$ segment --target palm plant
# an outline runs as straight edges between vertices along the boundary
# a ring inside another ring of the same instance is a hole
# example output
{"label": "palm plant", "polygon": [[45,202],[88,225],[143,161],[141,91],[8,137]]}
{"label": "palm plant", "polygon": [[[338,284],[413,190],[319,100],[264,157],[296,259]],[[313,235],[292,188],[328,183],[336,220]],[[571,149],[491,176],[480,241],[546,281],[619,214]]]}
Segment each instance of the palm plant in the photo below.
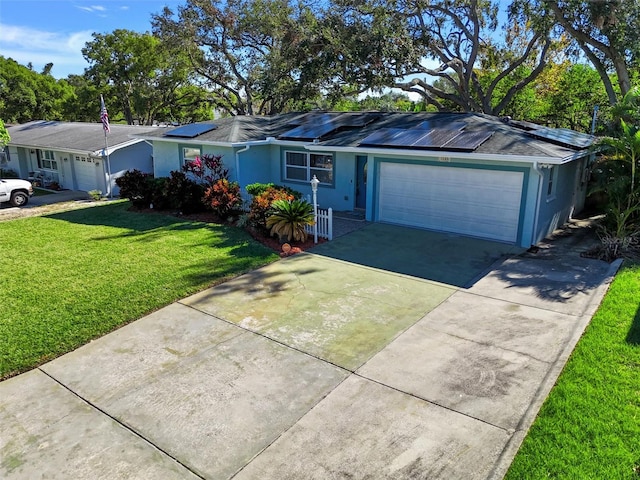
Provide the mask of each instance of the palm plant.
{"label": "palm plant", "polygon": [[[618,182],[616,178],[610,187],[611,191],[617,187],[622,187],[624,196],[626,197],[626,208],[630,208],[637,204],[637,193],[636,182],[638,162],[640,162],[640,129],[627,124],[624,120],[621,120],[621,134],[616,138],[606,138],[601,141],[600,146],[604,147],[605,153],[603,160],[606,162],[613,162],[621,165],[624,170],[628,168],[629,176],[627,182]],[[626,187],[622,185],[626,183]]]}
{"label": "palm plant", "polygon": [[301,200],[277,200],[272,203],[272,213],[267,219],[266,224],[270,231],[271,235],[277,234],[281,239],[284,238],[288,242],[293,241],[302,241],[306,240],[307,234],[304,226],[314,224],[314,217],[313,206],[305,201]]}
{"label": "palm plant", "polygon": [[607,212],[600,234],[601,239],[607,253],[607,258],[615,258],[624,254],[632,246],[637,244],[639,234],[640,210],[640,199],[637,176],[637,170],[640,159],[640,129],[630,125],[621,119],[621,132],[618,137],[602,139],[598,147],[604,152],[594,170],[596,181],[595,192],[602,191],[606,193],[608,198]]}

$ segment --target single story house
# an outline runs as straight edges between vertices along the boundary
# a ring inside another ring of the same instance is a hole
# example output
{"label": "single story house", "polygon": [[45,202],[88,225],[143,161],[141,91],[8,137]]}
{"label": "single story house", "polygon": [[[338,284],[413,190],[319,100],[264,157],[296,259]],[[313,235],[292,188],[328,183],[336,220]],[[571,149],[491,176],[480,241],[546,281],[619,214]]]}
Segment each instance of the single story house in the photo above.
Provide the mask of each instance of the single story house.
{"label": "single story house", "polygon": [[137,169],[147,173],[153,173],[152,146],[141,139],[130,136],[148,132],[156,127],[145,126],[111,125],[105,141],[105,137],[102,123],[61,122],[57,121],[34,121],[24,124],[7,127],[11,139],[8,148],[8,163],[5,168],[15,170],[21,178],[40,181],[43,187],[53,186],[66,189],[85,191],[100,190],[106,195],[117,195],[119,190],[114,180],[129,170]]}
{"label": "single story house", "polygon": [[313,112],[265,117],[240,116],[153,131],[134,135],[153,144],[154,176],[168,176],[172,170],[179,170],[185,162],[203,154],[220,154],[232,180],[238,181],[242,187],[255,182],[270,182],[291,187],[307,195],[311,194],[310,180],[315,176],[320,182],[317,195],[319,206],[340,211],[363,211],[367,220],[455,233],[514,244],[525,247],[535,244],[583,208],[593,137],[568,130],[543,128],[536,125],[474,113],[391,113],[369,112],[327,113]]}

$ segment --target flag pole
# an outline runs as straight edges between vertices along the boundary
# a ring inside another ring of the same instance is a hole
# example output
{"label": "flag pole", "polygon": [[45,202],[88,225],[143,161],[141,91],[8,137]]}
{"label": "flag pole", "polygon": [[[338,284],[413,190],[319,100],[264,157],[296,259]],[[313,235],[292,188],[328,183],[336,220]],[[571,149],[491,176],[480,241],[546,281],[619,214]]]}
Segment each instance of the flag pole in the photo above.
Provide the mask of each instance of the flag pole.
{"label": "flag pole", "polygon": [[110,159],[109,155],[107,134],[110,132],[110,127],[109,123],[107,110],[102,95],[100,95],[101,105],[101,110],[100,115],[103,126],[104,133],[105,145],[104,155],[106,158],[108,180],[109,198],[113,200],[112,185],[112,181],[110,163]]}
{"label": "flag pole", "polygon": [[106,158],[107,170],[108,180],[109,198],[113,200],[111,180],[112,181],[111,175],[110,162],[108,146],[107,133],[106,129],[104,133],[105,145],[105,150]]}

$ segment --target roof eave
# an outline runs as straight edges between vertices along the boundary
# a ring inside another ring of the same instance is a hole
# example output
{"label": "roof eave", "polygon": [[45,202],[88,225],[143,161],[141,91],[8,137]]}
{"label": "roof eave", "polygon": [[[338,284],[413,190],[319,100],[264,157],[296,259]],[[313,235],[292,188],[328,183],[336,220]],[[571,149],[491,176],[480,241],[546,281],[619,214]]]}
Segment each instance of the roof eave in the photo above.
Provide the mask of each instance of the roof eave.
{"label": "roof eave", "polygon": [[54,146],[43,145],[25,144],[10,142],[7,146],[24,148],[29,149],[44,149],[60,151],[77,154],[85,155],[89,154],[90,156],[94,152],[90,150],[84,150],[65,148]]}
{"label": "roof eave", "polygon": [[338,147],[325,145],[309,144],[303,146],[310,151],[334,151],[346,153],[370,153],[376,155],[388,155],[423,158],[425,157],[452,158],[487,161],[504,161],[520,163],[529,163],[536,162],[557,165],[570,162],[588,155],[592,152],[585,150],[578,151],[572,155],[564,157],[544,156],[533,156],[502,154],[497,153],[493,154],[469,152],[452,151],[438,150],[420,150],[400,149],[378,148],[356,147]]}

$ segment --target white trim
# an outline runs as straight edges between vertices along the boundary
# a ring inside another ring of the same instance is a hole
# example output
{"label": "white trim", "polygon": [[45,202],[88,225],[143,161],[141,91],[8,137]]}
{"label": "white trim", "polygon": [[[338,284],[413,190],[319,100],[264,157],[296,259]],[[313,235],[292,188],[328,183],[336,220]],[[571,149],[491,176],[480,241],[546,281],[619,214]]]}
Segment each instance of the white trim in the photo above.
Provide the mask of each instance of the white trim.
{"label": "white trim", "polygon": [[[335,174],[335,155],[331,152],[311,152],[303,150],[283,150],[283,172],[282,181],[297,182],[307,182],[311,181],[312,177],[316,175],[312,171],[321,172],[329,172],[331,178],[331,182],[325,182],[320,180],[320,185],[331,186],[335,186],[334,172]],[[331,159],[331,167],[329,168],[311,167],[311,155],[330,157]],[[287,175],[287,168],[292,168],[306,171],[307,178],[303,179],[289,178]],[[305,165],[296,165],[287,163],[288,154],[292,154],[303,155],[305,158]]]}

